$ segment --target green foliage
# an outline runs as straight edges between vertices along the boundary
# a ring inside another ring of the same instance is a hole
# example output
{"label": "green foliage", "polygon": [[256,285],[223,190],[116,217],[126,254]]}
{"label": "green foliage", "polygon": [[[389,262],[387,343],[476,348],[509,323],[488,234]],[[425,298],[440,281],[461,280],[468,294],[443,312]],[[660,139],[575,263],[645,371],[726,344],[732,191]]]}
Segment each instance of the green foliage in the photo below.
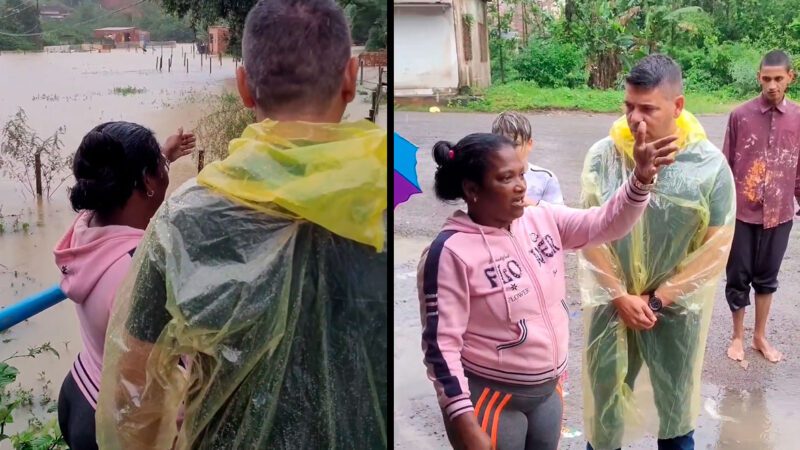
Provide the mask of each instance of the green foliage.
{"label": "green foliage", "polygon": [[[204,166],[214,161],[224,159],[228,154],[228,144],[232,139],[240,137],[245,128],[256,121],[253,111],[244,107],[239,97],[232,93],[227,92],[214,98],[209,102],[210,108],[213,112],[200,120],[197,127],[194,131],[197,137],[197,147],[204,153]],[[195,152],[196,157],[200,152]]]}
{"label": "green foliage", "polygon": [[[496,84],[487,89],[479,100],[463,101],[455,101],[441,109],[448,111],[464,111],[498,113],[507,110],[528,111],[551,110],[572,110],[602,113],[622,114],[623,91],[619,90],[599,90],[586,87],[574,88],[550,88],[538,87],[534,82],[515,81],[504,84]],[[743,101],[730,91],[704,91],[698,92],[690,91],[686,93],[686,108],[697,114],[718,114],[727,112]],[[428,111],[428,106],[395,106],[395,110],[415,110]]]}
{"label": "green foliage", "polygon": [[340,0],[339,2],[343,7],[351,27],[351,35],[355,45],[365,45],[367,51],[372,51],[386,48],[387,20],[387,16],[388,2],[379,0]]}
{"label": "green foliage", "polygon": [[138,94],[146,92],[146,88],[139,88],[132,86],[127,86],[123,87],[115,87],[112,92],[117,95],[127,96],[132,95]]}
{"label": "green foliage", "polygon": [[[623,86],[624,74],[642,57],[655,52],[664,53],[676,59],[682,67],[686,90],[691,93],[712,92],[719,98],[718,104],[728,104],[757,95],[760,89],[756,77],[760,59],[767,51],[778,48],[787,51],[795,60],[800,58],[800,18],[796,13],[800,8],[800,0],[775,0],[768,2],[755,0],[565,0],[559,16],[553,17],[539,9],[535,0],[509,0],[509,4],[525,7],[498,12],[493,1],[487,4],[489,14],[492,80],[495,84],[517,80],[532,81],[539,87],[584,86],[606,89],[619,89]],[[510,23],[521,11],[528,11],[525,20],[532,31],[526,43],[512,38]],[[790,95],[800,94],[800,86],[795,84],[789,88]],[[704,96],[700,106],[714,110],[706,101]],[[529,16],[538,17],[534,22]]]}
{"label": "green foliage", "polygon": [[[228,50],[232,55],[241,56],[241,40],[246,16],[257,0],[161,0],[162,7],[169,13],[177,17],[185,18],[193,28],[200,30],[212,25],[224,24],[229,27],[231,33]],[[368,51],[386,47],[386,28],[388,3],[384,0],[339,0],[339,4],[344,8],[351,25],[351,33],[356,44],[365,44]]]}
{"label": "green foliage", "polygon": [[587,78],[585,57],[581,48],[575,44],[563,43],[553,40],[535,40],[513,60],[513,66],[517,73],[517,78],[521,80],[533,81],[541,87],[569,87],[573,88],[585,85]]}
{"label": "green foliage", "polygon": [[[4,441],[9,441],[15,450],[62,450],[68,448],[60,432],[55,414],[54,403],[49,391],[50,381],[48,380],[44,383],[42,396],[39,403],[46,408],[48,416],[45,423],[30,410],[33,405],[34,395],[32,390],[26,390],[19,388],[15,390],[9,389],[16,380],[20,372],[8,362],[18,358],[33,358],[44,353],[50,353],[58,357],[58,353],[48,342],[38,347],[29,348],[27,354],[19,355],[15,353],[0,362],[0,447]],[[6,435],[6,427],[14,422],[14,412],[26,410],[31,414],[28,423],[28,428],[14,435]]]}
{"label": "green foliage", "polygon": [[17,34],[24,35],[39,33],[41,30],[37,11],[33,2],[20,0],[0,0],[0,29],[4,34],[0,36],[0,51],[16,50],[29,51],[38,50],[42,48],[42,40],[40,36],[8,36]]}
{"label": "green foliage", "polygon": [[210,26],[223,24],[230,28],[230,36],[228,51],[236,56],[241,56],[241,41],[244,24],[247,14],[257,0],[239,0],[235,1],[227,0],[160,0],[164,10],[176,17],[186,18],[194,29],[206,29]]}
{"label": "green foliage", "polygon": [[49,199],[63,184],[71,175],[72,155],[66,156],[62,155],[63,145],[62,137],[66,132],[66,127],[59,127],[51,136],[41,137],[29,124],[28,117],[23,109],[19,108],[13,118],[4,124],[0,131],[0,170],[5,176],[18,182],[23,188],[25,193],[36,194],[35,162],[38,156],[41,166],[41,178],[43,193]]}

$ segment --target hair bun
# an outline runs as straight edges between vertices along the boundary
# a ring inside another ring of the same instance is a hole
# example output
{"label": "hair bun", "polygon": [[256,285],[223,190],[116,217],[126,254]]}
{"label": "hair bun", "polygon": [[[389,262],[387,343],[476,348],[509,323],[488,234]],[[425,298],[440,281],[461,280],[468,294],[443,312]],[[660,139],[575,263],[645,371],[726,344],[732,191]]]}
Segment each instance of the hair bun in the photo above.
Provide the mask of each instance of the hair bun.
{"label": "hair bun", "polygon": [[433,156],[434,160],[439,167],[443,166],[455,158],[454,145],[447,141],[439,141],[434,145],[433,150]]}
{"label": "hair bun", "polygon": [[85,135],[73,159],[73,174],[77,183],[69,190],[70,201],[74,210],[78,211],[83,210],[102,211],[121,206],[118,201],[121,192],[132,189],[133,179],[127,165],[125,152],[122,143],[100,131],[93,130]]}

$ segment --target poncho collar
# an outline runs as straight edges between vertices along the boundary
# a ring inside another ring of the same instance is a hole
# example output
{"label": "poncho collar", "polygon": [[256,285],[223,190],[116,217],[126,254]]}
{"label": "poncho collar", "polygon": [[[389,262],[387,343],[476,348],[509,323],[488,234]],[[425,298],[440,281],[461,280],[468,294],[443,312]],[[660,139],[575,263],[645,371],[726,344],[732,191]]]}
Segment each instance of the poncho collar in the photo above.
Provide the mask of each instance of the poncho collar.
{"label": "poncho collar", "polygon": [[198,183],[264,212],[273,213],[277,205],[300,218],[310,221],[340,236],[375,247],[378,252],[384,248],[385,234],[383,215],[387,207],[387,134],[383,129],[366,120],[351,123],[323,124],[300,122],[279,122],[267,120],[247,127],[241,137],[230,141],[228,158],[208,165],[197,176]]}

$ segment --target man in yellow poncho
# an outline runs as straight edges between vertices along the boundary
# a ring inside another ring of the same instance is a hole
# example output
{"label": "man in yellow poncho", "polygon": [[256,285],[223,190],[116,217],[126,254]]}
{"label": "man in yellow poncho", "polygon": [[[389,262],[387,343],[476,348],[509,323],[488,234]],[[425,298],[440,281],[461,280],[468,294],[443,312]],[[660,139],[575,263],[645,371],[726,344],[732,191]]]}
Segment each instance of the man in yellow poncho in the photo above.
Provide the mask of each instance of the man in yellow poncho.
{"label": "man in yellow poncho", "polygon": [[[581,292],[584,305],[586,345],[584,364],[585,425],[590,449],[603,450],[616,449],[648,430],[659,438],[659,449],[694,449],[693,432],[699,409],[699,389],[704,350],[717,282],[725,266],[732,238],[735,213],[735,194],[731,172],[721,152],[709,142],[700,123],[685,110],[680,67],[671,59],[662,55],[650,55],[640,61],[626,78],[625,99],[626,115],[613,124],[609,137],[598,142],[588,151],[582,177],[583,199],[586,207],[601,205],[628,176],[632,167],[633,132],[644,134],[647,142],[676,134],[679,148],[675,163],[658,173],[648,207],[641,221],[627,237],[613,243],[584,251],[581,257]],[[652,385],[656,412],[645,412],[642,403],[633,399],[648,383]],[[658,429],[644,430],[645,422],[658,422]],[[642,372],[643,364],[648,367],[649,383]]]}
{"label": "man in yellow poncho", "polygon": [[229,157],[206,167],[196,178],[179,189],[157,212],[134,256],[134,270],[118,293],[105,343],[105,360],[97,412],[98,445],[105,450],[167,449],[338,449],[387,447],[387,261],[384,246],[385,236],[387,133],[369,122],[340,123],[347,104],[355,98],[357,65],[351,54],[349,28],[341,8],[332,0],[261,0],[250,11],[243,32],[243,67],[237,73],[238,88],[245,106],[255,109],[257,121],[229,144]]}

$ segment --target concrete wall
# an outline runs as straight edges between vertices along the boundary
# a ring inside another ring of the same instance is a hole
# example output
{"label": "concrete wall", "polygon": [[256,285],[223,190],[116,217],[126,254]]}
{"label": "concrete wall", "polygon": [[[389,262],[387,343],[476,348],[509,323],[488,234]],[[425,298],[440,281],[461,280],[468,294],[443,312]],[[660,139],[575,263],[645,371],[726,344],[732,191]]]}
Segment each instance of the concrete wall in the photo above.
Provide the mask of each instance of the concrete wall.
{"label": "concrete wall", "polygon": [[[454,5],[454,14],[457,39],[460,82],[459,87],[465,86],[476,87],[488,87],[491,83],[490,56],[488,45],[488,27],[486,2],[482,0],[455,0]],[[471,17],[471,24],[467,29],[464,18],[467,15]],[[467,60],[467,43],[471,48],[471,59]],[[471,39],[465,39],[464,34],[468,32]]]}
{"label": "concrete wall", "polygon": [[394,90],[397,95],[430,95],[437,92],[455,91],[459,85],[459,73],[453,8],[449,6],[399,6],[395,5],[394,10]]}

